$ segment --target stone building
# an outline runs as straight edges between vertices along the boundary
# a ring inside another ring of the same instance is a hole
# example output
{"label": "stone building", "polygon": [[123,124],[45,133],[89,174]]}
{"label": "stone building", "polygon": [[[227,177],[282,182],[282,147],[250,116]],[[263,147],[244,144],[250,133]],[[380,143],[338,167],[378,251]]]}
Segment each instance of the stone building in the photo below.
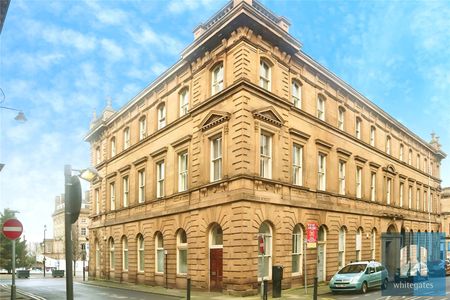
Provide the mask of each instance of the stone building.
{"label": "stone building", "polygon": [[[90,276],[112,280],[183,288],[189,275],[194,288],[244,295],[257,293],[262,272],[270,281],[272,265],[284,266],[283,288],[302,285],[306,273],[309,284],[317,272],[320,281],[326,281],[343,265],[353,260],[381,259],[381,232],[437,231],[439,227],[440,165],[445,155],[434,135],[429,144],[302,51],[300,42],[289,34],[289,22],[266,9],[256,0],[235,0],[230,2],[209,20],[194,30],[194,40],[183,52],[179,61],[116,112],[109,104],[102,115],[93,120],[85,139],[91,144],[93,165],[101,175],[91,186]],[[306,225],[315,221],[319,227],[317,248],[304,250]],[[259,255],[258,238],[263,237],[266,252]]]}
{"label": "stone building", "polygon": [[[45,256],[57,261],[64,260],[65,256],[65,212],[64,214],[65,209],[64,194],[55,197],[55,209],[52,215],[53,223],[53,238],[45,240]],[[86,192],[82,204],[79,217],[76,223],[72,225],[73,237],[74,256],[76,256],[77,260],[81,260],[81,247],[85,248],[88,242],[90,219],[89,217],[90,213],[90,209],[88,201],[89,199],[89,192]]]}
{"label": "stone building", "polygon": [[446,244],[445,246],[447,258],[450,259],[450,187],[446,187],[442,189],[441,196],[440,204],[441,206],[441,210],[442,226],[440,231],[445,234],[446,240]]}

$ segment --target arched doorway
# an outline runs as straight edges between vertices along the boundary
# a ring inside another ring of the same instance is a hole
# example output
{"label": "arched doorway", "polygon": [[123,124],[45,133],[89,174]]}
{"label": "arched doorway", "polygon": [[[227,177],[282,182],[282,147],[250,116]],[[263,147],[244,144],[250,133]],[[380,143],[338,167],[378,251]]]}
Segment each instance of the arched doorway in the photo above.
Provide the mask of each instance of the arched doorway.
{"label": "arched doorway", "polygon": [[326,229],[323,225],[319,227],[318,236],[318,241],[317,252],[318,250],[317,259],[317,271],[318,281],[321,282],[326,280],[326,244],[327,234]]}
{"label": "arched doorway", "polygon": [[223,232],[221,226],[218,224],[214,224],[211,228],[209,234],[209,248],[210,276],[209,280],[210,284],[210,291],[222,291],[223,283]]}
{"label": "arched doorway", "polygon": [[394,224],[392,224],[387,228],[387,233],[383,235],[382,242],[383,247],[382,258],[382,262],[385,266],[388,271],[389,280],[393,281],[397,267],[399,264],[399,256],[401,245],[401,235],[398,233]]}

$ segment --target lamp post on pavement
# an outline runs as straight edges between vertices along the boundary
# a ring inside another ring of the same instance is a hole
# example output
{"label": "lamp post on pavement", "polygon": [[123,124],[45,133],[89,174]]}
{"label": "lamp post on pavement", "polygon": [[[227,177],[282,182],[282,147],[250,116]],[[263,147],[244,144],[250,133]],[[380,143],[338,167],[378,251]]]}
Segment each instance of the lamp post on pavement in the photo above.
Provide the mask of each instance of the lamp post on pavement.
{"label": "lamp post on pavement", "polygon": [[[92,168],[81,170],[72,169],[70,165],[64,165],[65,189],[65,198],[64,202],[65,210],[65,252],[66,274],[66,300],[73,300],[73,272],[72,263],[73,259],[72,244],[72,237],[71,226],[78,218],[81,207],[81,186],[78,177],[86,180],[90,182],[99,176],[97,171]],[[72,171],[78,172],[78,175],[72,176]]]}
{"label": "lamp post on pavement", "polygon": [[46,259],[45,255],[46,251],[46,231],[47,229],[45,224],[44,226],[44,233],[43,250],[43,275],[45,278],[46,274]]}

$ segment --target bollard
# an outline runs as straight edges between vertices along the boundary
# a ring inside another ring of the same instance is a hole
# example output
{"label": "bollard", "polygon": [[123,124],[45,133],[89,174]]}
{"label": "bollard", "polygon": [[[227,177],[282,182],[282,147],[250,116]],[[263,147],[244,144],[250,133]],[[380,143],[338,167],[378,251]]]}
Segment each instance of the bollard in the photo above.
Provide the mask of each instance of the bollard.
{"label": "bollard", "polygon": [[189,278],[187,278],[187,293],[186,300],[190,300],[191,286],[191,279]]}
{"label": "bollard", "polygon": [[314,283],[313,296],[313,300],[317,300],[317,295],[318,281],[318,277],[316,277],[318,276],[314,277]]}
{"label": "bollard", "polygon": [[268,280],[264,280],[263,289],[263,300],[268,300],[268,294],[267,296],[268,290]]}

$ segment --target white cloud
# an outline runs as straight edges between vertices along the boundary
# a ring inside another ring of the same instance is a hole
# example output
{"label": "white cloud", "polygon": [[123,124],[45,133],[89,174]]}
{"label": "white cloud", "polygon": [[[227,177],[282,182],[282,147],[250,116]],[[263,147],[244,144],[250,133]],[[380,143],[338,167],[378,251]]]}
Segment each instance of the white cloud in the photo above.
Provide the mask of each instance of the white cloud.
{"label": "white cloud", "polygon": [[209,6],[217,2],[217,0],[177,0],[170,2],[170,3],[168,7],[168,11],[175,14],[180,14],[186,11],[193,11],[199,9],[203,8],[201,7]]}
{"label": "white cloud", "polygon": [[161,33],[162,32],[156,32],[151,28],[147,26],[142,26],[139,31],[134,31],[129,28],[128,33],[135,43],[139,44],[145,49],[151,50],[154,46],[160,51],[170,54],[179,54],[185,45],[178,39],[174,38],[170,35]]}
{"label": "white cloud", "polygon": [[127,13],[122,10],[118,9],[105,8],[100,6],[97,1],[84,1],[99,22],[105,25],[120,25],[126,22],[128,17]]}
{"label": "white cloud", "polygon": [[102,47],[106,52],[106,58],[109,60],[116,61],[122,59],[124,55],[124,50],[113,41],[109,39],[102,39],[100,42]]}

